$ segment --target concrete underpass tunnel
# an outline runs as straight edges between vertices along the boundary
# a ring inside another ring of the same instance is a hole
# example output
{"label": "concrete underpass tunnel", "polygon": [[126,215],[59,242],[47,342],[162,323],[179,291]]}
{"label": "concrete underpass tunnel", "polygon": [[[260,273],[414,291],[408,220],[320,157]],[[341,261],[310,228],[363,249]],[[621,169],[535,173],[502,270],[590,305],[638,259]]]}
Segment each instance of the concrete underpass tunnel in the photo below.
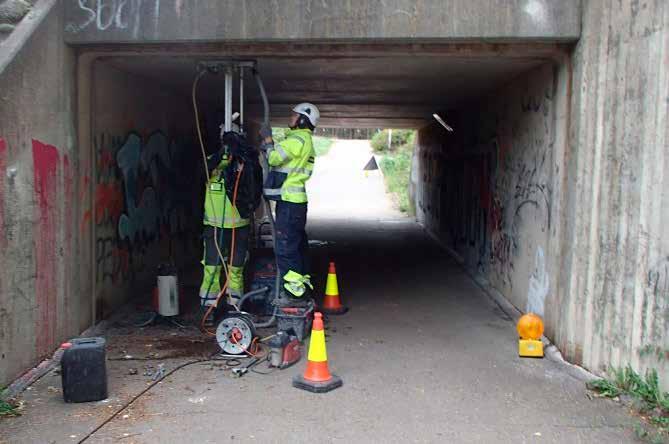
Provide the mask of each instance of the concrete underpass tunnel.
{"label": "concrete underpass tunnel", "polygon": [[[481,442],[531,440],[526,424],[550,425],[553,440],[593,442],[623,442],[606,419],[611,406],[588,401],[555,361],[517,359],[517,337],[509,313],[534,312],[544,317],[545,335],[566,360],[598,375],[630,365],[639,374],[656,369],[664,391],[667,387],[668,215],[667,182],[667,16],[667,2],[583,0],[322,1],[250,2],[210,0],[106,1],[0,0],[0,170],[0,224],[3,228],[0,286],[0,385],[7,385],[71,338],[150,297],[160,263],[175,260],[185,297],[196,304],[201,271],[204,179],[191,96],[198,61],[226,59],[255,60],[268,93],[273,127],[285,127],[292,105],[308,100],[321,108],[321,128],[387,128],[416,130],[407,195],[416,218],[400,214],[387,197],[382,178],[365,178],[362,168],[371,155],[365,141],[338,142],[316,162],[316,173],[309,183],[312,268],[320,298],[328,262],[336,260],[341,295],[351,312],[328,323],[333,369],[355,390],[337,390],[332,437],[359,442],[361,428],[383,441],[472,441],[472,428]],[[197,92],[207,150],[214,151],[223,101],[223,77],[206,75]],[[238,394],[254,414],[239,409],[233,421],[258,438],[256,413],[273,418],[276,405],[266,400],[298,398],[288,390],[275,397],[265,396],[272,383],[261,382]],[[252,78],[247,78],[246,124],[250,135],[257,132],[263,108]],[[168,419],[152,429],[170,433],[192,424]],[[321,432],[314,415],[300,431],[306,440]],[[203,421],[216,441],[220,420]],[[210,411],[228,411],[227,396]],[[378,425],[351,419],[380,417]],[[407,410],[408,401],[430,408]],[[270,442],[294,431],[283,428]],[[18,7],[7,24],[7,7]],[[407,418],[421,427],[407,429]]]}
{"label": "concrete underpass tunnel", "polygon": [[[418,219],[439,240],[468,261],[479,260],[478,266],[509,253],[510,246],[491,243],[490,235],[500,223],[499,202],[493,202],[496,167],[513,156],[496,135],[502,129],[508,137],[528,130],[510,121],[523,113],[537,113],[548,130],[555,124],[556,62],[561,50],[555,45],[501,46],[463,44],[420,46],[387,45],[374,47],[334,46],[327,52],[316,46],[281,57],[283,47],[233,48],[230,55],[191,52],[136,54],[129,47],[118,53],[94,50],[81,56],[91,71],[81,70],[79,85],[91,85],[89,122],[95,175],[95,313],[99,321],[140,288],[149,289],[159,263],[174,259],[181,268],[197,269],[201,258],[202,200],[203,169],[191,99],[197,62],[231,57],[242,60],[255,60],[269,96],[272,126],[285,126],[293,104],[307,100],[320,106],[322,127],[357,128],[412,128],[418,130],[414,152],[410,188]],[[425,253],[425,244],[410,239],[417,234],[393,219],[398,215],[374,205],[386,197],[364,196],[353,179],[332,177],[328,179],[311,181],[309,187],[311,215],[309,230],[316,241],[330,241],[337,236],[336,251],[312,250],[316,280],[319,284],[330,258],[361,274],[351,280],[377,282],[373,275],[401,277],[434,267],[433,255]],[[201,124],[208,153],[217,147],[218,126],[223,117],[223,75],[206,75],[198,85],[197,96]],[[514,224],[529,211],[551,211],[539,194],[547,192],[533,182],[552,153],[544,152],[532,171],[523,172],[526,198],[513,216]],[[256,132],[262,111],[261,98],[251,75],[245,77],[245,120],[250,133]],[[519,234],[523,249],[536,250],[537,238],[547,233],[548,225]],[[345,156],[353,169],[361,171],[365,161],[352,145],[348,150],[336,150],[328,156]],[[435,112],[456,130],[450,134],[433,117]],[[427,250],[436,253],[437,243]],[[521,105],[514,111],[513,100]]]}

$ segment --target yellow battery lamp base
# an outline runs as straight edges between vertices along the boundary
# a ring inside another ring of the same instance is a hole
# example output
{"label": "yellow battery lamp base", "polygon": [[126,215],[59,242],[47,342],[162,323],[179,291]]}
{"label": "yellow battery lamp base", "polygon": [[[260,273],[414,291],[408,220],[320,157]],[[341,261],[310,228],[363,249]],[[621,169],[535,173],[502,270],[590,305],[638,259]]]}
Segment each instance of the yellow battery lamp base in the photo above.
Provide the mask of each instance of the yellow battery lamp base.
{"label": "yellow battery lamp base", "polygon": [[519,353],[518,351],[520,357],[533,357],[542,358],[544,357],[543,344],[541,340],[525,339],[520,339],[519,342]]}

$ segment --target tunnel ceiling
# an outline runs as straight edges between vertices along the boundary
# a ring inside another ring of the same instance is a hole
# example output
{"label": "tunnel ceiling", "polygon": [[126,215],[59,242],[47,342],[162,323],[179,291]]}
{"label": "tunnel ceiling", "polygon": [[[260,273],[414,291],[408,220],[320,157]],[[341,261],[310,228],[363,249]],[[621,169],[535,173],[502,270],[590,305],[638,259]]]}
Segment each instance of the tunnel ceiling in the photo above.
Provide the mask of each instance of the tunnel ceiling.
{"label": "tunnel ceiling", "polygon": [[[330,56],[326,51],[320,55],[306,57],[274,56],[248,57],[256,60],[268,94],[272,111],[272,120],[275,125],[285,124],[291,104],[307,100],[318,105],[322,113],[322,126],[347,127],[422,127],[435,111],[451,109],[487,94],[516,76],[542,63],[545,59],[535,57],[471,56],[382,55],[358,57]],[[212,57],[171,56],[155,55],[104,57],[104,61],[121,70],[149,78],[181,93],[190,95],[197,62]],[[199,100],[221,101],[223,92],[223,76],[206,76],[201,83]],[[251,112],[258,112],[261,100],[254,84],[247,84],[248,105]]]}

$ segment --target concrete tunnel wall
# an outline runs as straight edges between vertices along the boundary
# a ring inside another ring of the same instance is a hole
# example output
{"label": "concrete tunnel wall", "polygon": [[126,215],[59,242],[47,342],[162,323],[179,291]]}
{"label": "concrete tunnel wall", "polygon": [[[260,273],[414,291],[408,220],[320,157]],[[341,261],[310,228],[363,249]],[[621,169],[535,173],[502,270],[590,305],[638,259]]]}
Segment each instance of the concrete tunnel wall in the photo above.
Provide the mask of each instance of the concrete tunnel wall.
{"label": "concrete tunnel wall", "polygon": [[[91,111],[92,118],[91,133],[94,166],[91,176],[95,214],[85,214],[82,225],[86,230],[90,225],[95,237],[95,286],[96,320],[103,319],[130,296],[134,298],[150,293],[155,282],[158,264],[174,262],[179,268],[197,263],[201,255],[201,245],[197,240],[202,230],[202,190],[200,184],[204,182],[201,151],[197,142],[191,98],[175,94],[154,81],[124,72],[99,59],[94,63],[91,72],[93,89]],[[205,101],[200,104],[203,117],[208,114]],[[203,120],[203,131],[205,135],[211,132]]]}
{"label": "concrete tunnel wall", "polygon": [[82,165],[77,149],[74,114],[75,106],[75,52],[63,43],[63,12],[56,1],[41,1],[2,43],[0,54],[0,209],[0,358],[0,388],[51,353],[63,339],[77,335],[90,325],[91,294],[86,291],[90,260],[87,235],[79,231],[82,186],[78,172]]}
{"label": "concrete tunnel wall", "polygon": [[564,160],[566,97],[565,79],[559,79],[559,68],[546,64],[520,77],[500,91],[496,91],[478,106],[445,116],[456,131],[449,134],[436,122],[418,133],[418,181],[416,203],[417,216],[469,268],[481,274],[516,306],[550,318],[551,310],[544,310],[549,288],[555,288],[554,260],[555,238],[559,233],[555,221],[559,219],[560,179],[559,171]]}
{"label": "concrete tunnel wall", "polygon": [[608,2],[594,0],[584,3],[583,37],[572,54],[521,76],[473,106],[443,114],[456,130],[452,135],[435,123],[419,130],[412,180],[418,218],[489,290],[500,293],[521,311],[534,311],[544,316],[547,334],[567,359],[601,375],[610,367],[631,365],[637,370],[656,369],[665,388],[669,386],[669,245],[667,177],[669,79],[668,74],[669,5],[621,2],[621,7],[610,8]]}
{"label": "concrete tunnel wall", "polygon": [[[150,293],[158,264],[173,258],[178,265],[198,263],[202,245],[197,241],[201,227],[202,168],[200,150],[196,143],[191,97],[176,94],[152,81],[119,70],[95,57],[76,57],[75,50],[63,43],[63,10],[57,1],[42,1],[3,43],[0,66],[0,228],[5,235],[0,239],[0,387],[7,385],[42,359],[50,356],[62,341],[76,336],[105,317],[129,297],[138,297]],[[211,124],[203,119],[207,132],[211,134]],[[204,96],[203,115],[209,107]]]}

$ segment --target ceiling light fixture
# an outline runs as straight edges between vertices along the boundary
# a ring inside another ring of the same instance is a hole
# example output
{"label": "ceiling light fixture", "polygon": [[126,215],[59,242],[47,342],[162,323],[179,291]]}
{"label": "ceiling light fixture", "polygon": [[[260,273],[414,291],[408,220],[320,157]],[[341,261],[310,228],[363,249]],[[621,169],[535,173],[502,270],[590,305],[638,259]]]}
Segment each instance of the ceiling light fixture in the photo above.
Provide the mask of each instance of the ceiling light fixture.
{"label": "ceiling light fixture", "polygon": [[454,132],[453,128],[451,127],[447,124],[444,121],[437,113],[434,113],[433,116],[446,130],[450,132]]}

